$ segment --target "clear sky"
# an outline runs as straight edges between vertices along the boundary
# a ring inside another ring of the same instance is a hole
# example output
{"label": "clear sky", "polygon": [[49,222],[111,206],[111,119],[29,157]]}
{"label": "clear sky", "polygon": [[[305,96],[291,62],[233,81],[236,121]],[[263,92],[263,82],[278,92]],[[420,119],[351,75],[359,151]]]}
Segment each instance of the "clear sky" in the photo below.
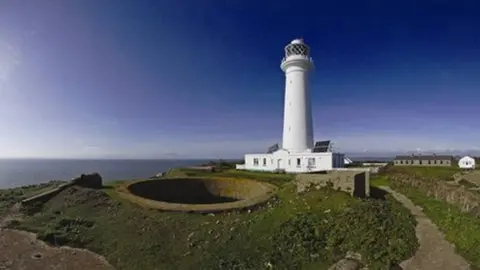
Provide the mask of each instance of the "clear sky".
{"label": "clear sky", "polygon": [[356,1],[206,0],[198,1],[176,0],[163,1],[81,0],[0,0],[0,157],[135,158],[164,158],[241,157],[242,153],[264,151],[272,144],[281,141],[283,113],[284,75],[279,67],[285,45],[294,38],[303,37],[310,46],[316,67],[311,84],[316,139],[331,139],[340,150],[348,152],[381,152],[423,149],[480,149],[480,1],[455,1]]}

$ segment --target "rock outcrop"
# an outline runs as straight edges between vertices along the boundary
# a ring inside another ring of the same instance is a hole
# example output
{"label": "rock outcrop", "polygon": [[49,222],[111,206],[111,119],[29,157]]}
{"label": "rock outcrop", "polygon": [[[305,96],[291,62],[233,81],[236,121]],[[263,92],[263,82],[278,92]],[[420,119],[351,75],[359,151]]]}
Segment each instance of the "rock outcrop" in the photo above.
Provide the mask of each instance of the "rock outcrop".
{"label": "rock outcrop", "polygon": [[72,183],[75,185],[82,187],[96,189],[100,189],[103,187],[102,178],[99,173],[94,173],[86,174],[82,174],[82,175],[73,179],[72,178]]}

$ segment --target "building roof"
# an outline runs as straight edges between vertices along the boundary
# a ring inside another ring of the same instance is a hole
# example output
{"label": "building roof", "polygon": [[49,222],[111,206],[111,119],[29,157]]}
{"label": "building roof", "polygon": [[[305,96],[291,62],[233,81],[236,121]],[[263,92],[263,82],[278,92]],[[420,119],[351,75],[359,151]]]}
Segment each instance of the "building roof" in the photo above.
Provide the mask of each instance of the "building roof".
{"label": "building roof", "polygon": [[395,160],[452,160],[453,158],[453,156],[445,155],[412,155],[408,156],[404,155],[406,156],[397,156],[396,155]]}

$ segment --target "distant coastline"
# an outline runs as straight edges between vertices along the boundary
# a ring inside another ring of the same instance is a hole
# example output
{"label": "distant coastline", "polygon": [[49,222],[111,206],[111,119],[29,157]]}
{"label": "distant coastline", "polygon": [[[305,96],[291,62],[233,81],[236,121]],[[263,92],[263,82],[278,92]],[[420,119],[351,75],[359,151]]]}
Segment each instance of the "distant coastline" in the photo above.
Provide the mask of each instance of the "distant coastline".
{"label": "distant coastline", "polygon": [[19,186],[37,184],[54,180],[69,180],[83,173],[98,172],[102,176],[105,181],[123,180],[130,179],[148,178],[161,172],[164,172],[172,168],[197,165],[211,161],[207,159],[109,159],[17,159],[0,159],[0,189],[10,188]]}

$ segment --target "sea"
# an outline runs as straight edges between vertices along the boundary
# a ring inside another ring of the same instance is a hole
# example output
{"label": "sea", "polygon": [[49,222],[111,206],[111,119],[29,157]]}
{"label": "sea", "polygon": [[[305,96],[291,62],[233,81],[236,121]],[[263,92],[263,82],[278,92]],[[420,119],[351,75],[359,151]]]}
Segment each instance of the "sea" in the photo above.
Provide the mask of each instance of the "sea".
{"label": "sea", "polygon": [[69,180],[84,173],[97,172],[101,175],[105,182],[119,180],[147,178],[168,170],[172,168],[199,165],[207,162],[210,160],[108,160],[82,160],[60,159],[0,159],[0,189],[5,189],[27,185],[37,184],[54,180]]}
{"label": "sea", "polygon": [[[173,168],[198,165],[206,163],[211,160],[205,159],[190,160],[184,159],[176,160],[172,159],[140,160],[122,160],[118,159],[106,160],[108,159],[96,160],[52,159],[0,159],[0,189],[6,189],[20,186],[36,184],[47,182],[53,180],[69,180],[84,173],[98,172],[106,182],[111,181],[147,178],[168,170]],[[381,161],[388,160],[388,158],[354,157],[351,160],[360,161],[374,160]]]}

